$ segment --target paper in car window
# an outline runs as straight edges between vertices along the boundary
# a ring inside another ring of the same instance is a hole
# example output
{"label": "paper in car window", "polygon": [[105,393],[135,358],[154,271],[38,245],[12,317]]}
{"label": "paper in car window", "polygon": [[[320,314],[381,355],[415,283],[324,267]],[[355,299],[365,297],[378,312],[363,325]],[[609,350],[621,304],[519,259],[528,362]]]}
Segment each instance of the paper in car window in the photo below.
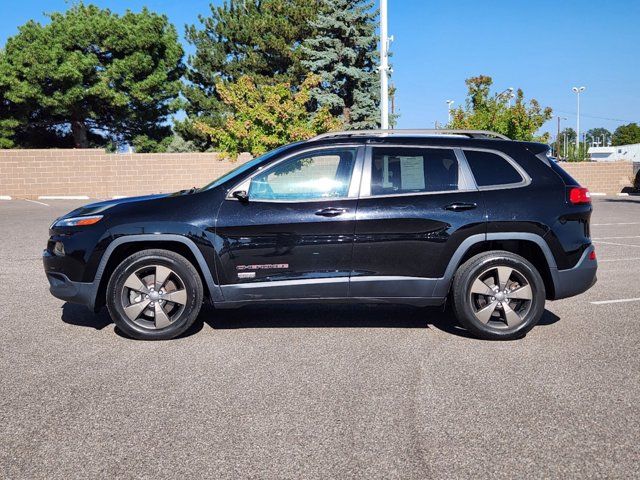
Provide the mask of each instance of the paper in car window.
{"label": "paper in car window", "polygon": [[400,157],[401,177],[401,188],[404,190],[425,190],[424,164],[423,157],[419,157]]}
{"label": "paper in car window", "polygon": [[394,184],[390,181],[389,162],[389,156],[385,155],[384,157],[383,168],[383,188],[387,189],[388,188],[392,188]]}

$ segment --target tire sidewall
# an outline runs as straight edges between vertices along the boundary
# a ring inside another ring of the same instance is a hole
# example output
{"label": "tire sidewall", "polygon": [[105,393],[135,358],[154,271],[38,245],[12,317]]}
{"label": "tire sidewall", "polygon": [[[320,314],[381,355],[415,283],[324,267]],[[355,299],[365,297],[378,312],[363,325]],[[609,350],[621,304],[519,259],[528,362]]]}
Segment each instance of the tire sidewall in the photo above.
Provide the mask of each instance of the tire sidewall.
{"label": "tire sidewall", "polygon": [[[522,337],[537,324],[544,311],[546,295],[544,283],[539,273],[532,264],[525,259],[514,254],[505,252],[492,255],[483,255],[478,258],[471,259],[460,277],[455,279],[454,284],[455,293],[454,300],[457,314],[462,324],[482,338],[491,339],[513,339]],[[523,322],[514,329],[503,329],[493,328],[482,323],[474,315],[470,299],[470,289],[477,276],[483,272],[497,266],[509,266],[523,274],[531,287],[533,296],[532,305]]]}
{"label": "tire sidewall", "polygon": [[[199,312],[202,301],[202,285],[198,274],[188,261],[177,255],[167,255],[160,253],[140,252],[125,259],[114,271],[109,281],[107,291],[107,306],[110,314],[118,328],[131,337],[139,339],[158,340],[175,338],[186,331],[193,323]],[[184,310],[179,319],[167,327],[159,330],[145,328],[130,320],[124,311],[121,298],[121,292],[127,278],[134,272],[147,265],[160,265],[165,266],[176,272],[184,283],[188,296]]]}

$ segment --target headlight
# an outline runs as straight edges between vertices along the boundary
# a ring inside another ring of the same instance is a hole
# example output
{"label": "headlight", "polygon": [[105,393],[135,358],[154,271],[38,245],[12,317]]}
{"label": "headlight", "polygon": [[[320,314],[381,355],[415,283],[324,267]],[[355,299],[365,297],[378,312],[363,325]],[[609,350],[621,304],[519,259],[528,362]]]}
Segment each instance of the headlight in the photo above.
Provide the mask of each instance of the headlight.
{"label": "headlight", "polygon": [[53,227],[66,227],[85,226],[92,225],[100,221],[104,217],[101,215],[95,215],[91,216],[85,216],[68,218],[60,220],[54,223]]}

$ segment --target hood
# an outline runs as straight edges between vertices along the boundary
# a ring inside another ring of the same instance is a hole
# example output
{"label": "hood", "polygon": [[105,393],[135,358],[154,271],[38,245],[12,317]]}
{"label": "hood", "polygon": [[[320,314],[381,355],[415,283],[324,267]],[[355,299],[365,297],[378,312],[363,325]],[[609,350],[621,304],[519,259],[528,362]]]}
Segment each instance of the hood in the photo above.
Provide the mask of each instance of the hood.
{"label": "hood", "polygon": [[173,196],[177,196],[185,193],[185,191],[166,194],[158,194],[121,198],[97,202],[85,205],[74,210],[63,217],[69,217],[89,215],[101,213],[114,206],[130,203],[140,202]]}

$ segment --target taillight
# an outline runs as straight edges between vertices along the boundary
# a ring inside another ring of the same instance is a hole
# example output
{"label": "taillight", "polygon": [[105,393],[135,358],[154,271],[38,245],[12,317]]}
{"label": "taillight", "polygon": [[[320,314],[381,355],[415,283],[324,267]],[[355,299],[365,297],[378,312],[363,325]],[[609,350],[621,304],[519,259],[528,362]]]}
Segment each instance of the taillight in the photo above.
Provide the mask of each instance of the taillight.
{"label": "taillight", "polygon": [[589,260],[596,260],[596,254],[595,250],[592,250],[588,256]]}
{"label": "taillight", "polygon": [[591,203],[591,197],[588,189],[583,187],[572,187],[569,191],[569,202],[574,205],[587,204]]}

